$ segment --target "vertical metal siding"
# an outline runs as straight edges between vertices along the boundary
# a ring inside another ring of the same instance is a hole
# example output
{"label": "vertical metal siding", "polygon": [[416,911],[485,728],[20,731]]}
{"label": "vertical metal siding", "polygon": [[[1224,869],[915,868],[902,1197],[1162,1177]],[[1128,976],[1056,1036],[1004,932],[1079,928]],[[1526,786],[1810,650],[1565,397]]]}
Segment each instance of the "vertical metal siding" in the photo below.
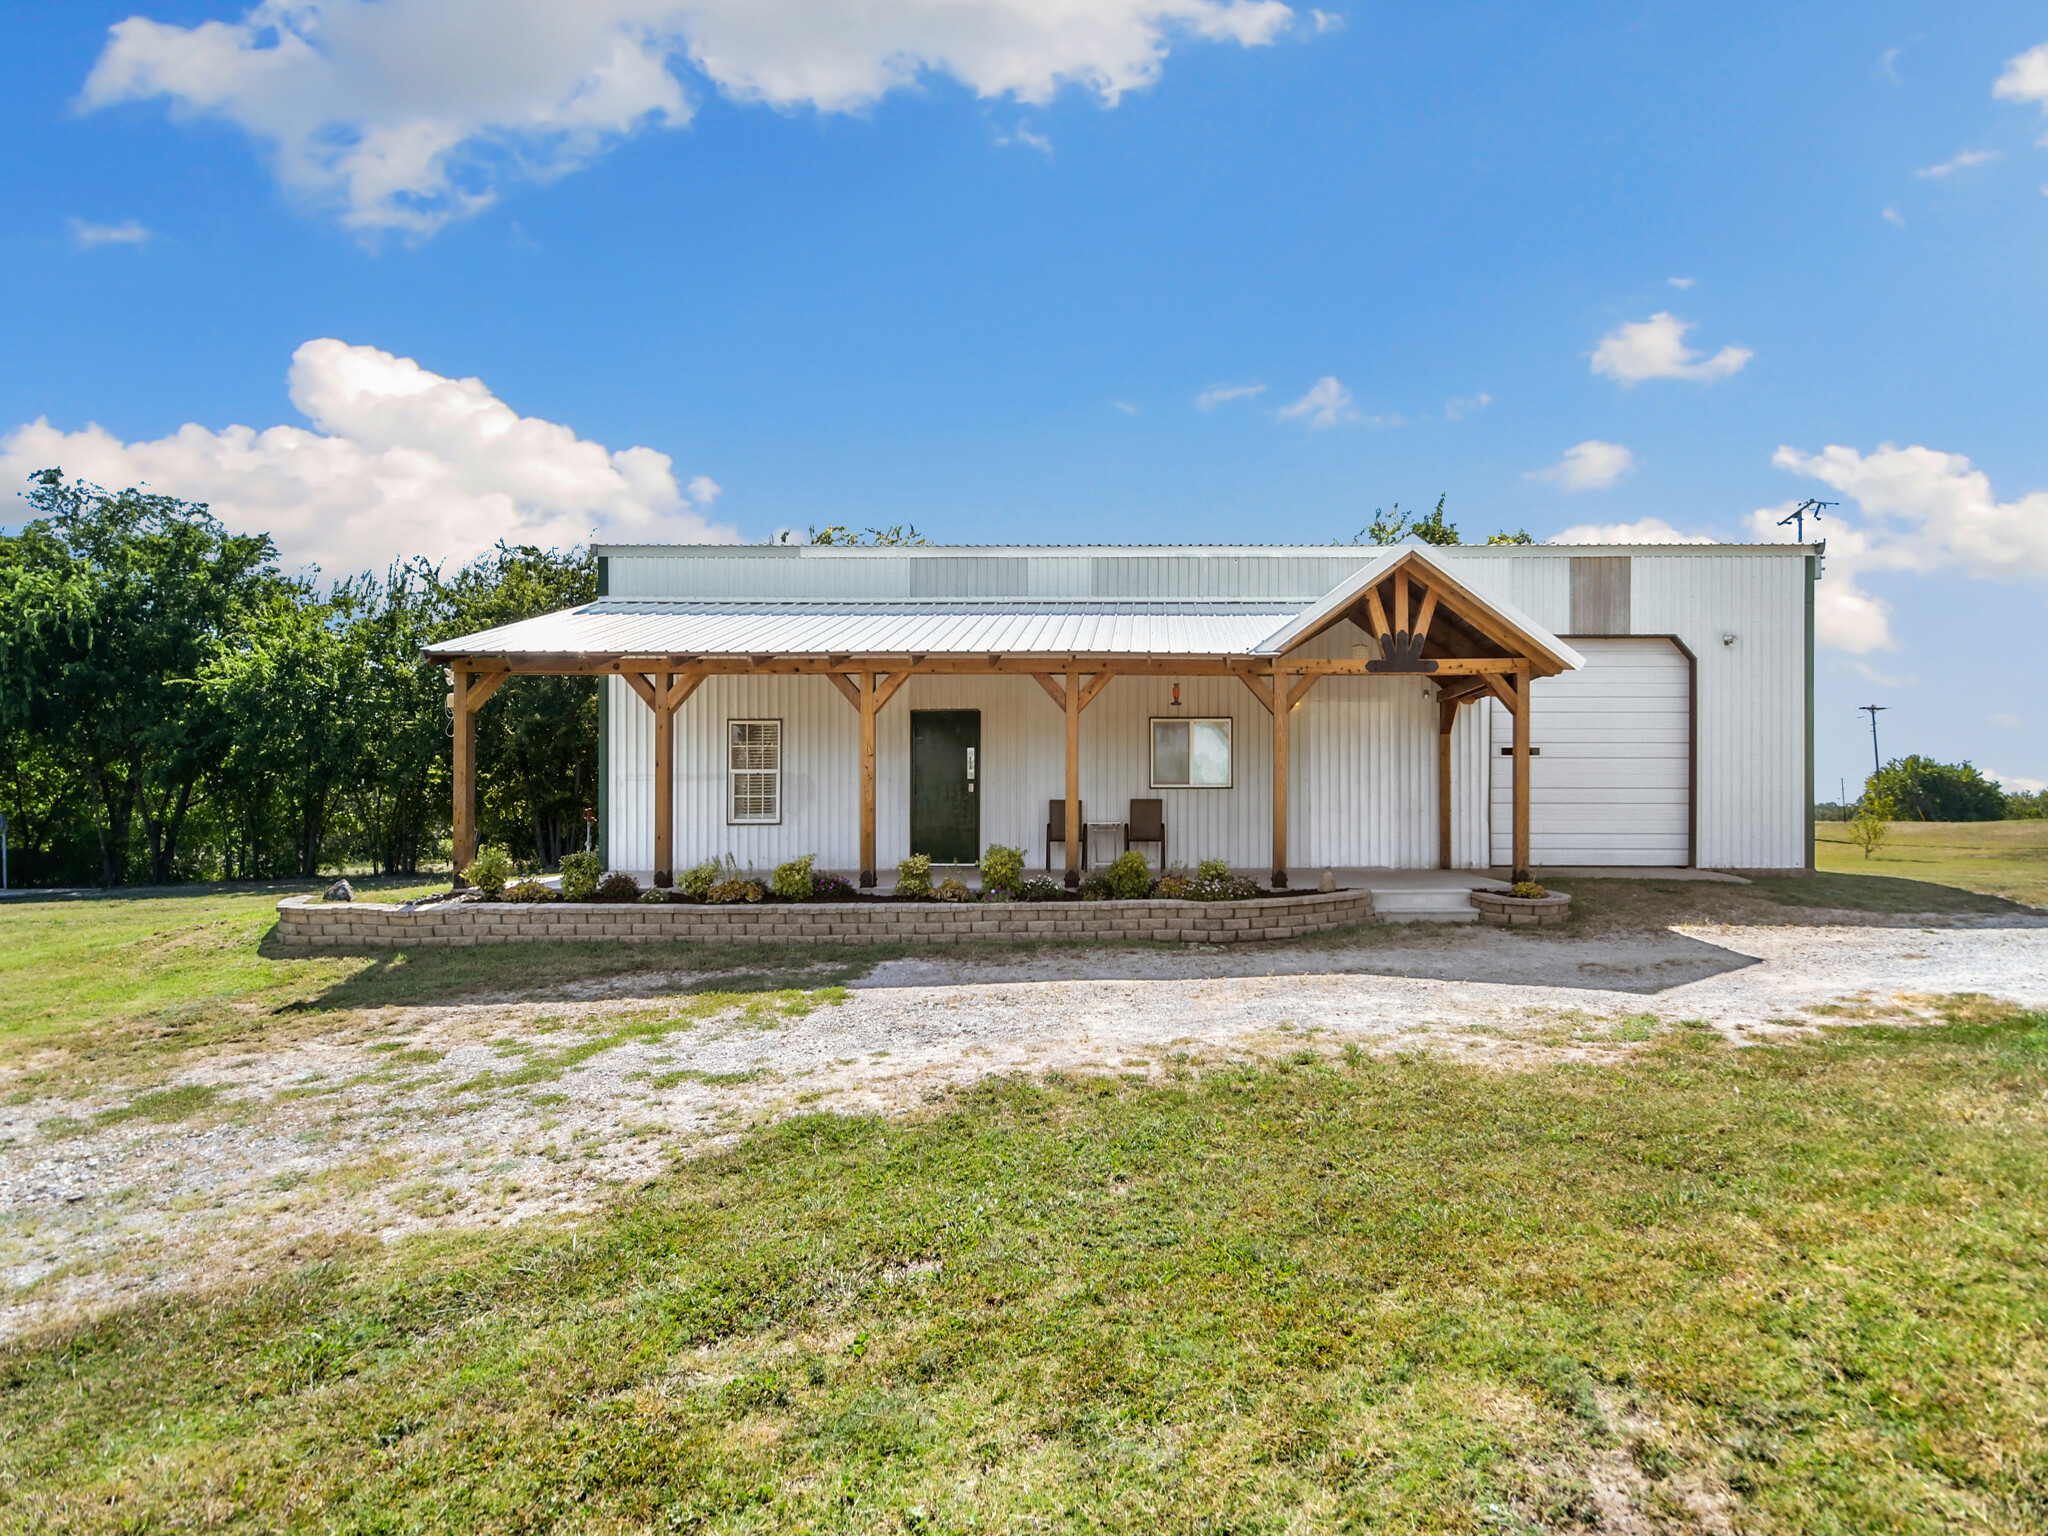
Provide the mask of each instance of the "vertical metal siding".
{"label": "vertical metal siding", "polygon": [[1490,763],[1492,752],[1492,710],[1498,706],[1488,698],[1458,708],[1452,735],[1452,782],[1453,786],[1452,863],[1455,869],[1484,869],[1492,865]]}
{"label": "vertical metal siding", "polygon": [[1760,555],[1675,552],[1671,555],[1638,555],[1634,561],[1632,629],[1639,635],[1676,633],[1696,655],[1698,666],[1698,864],[1711,868],[1801,868],[1805,863],[1804,565],[1801,560]]}

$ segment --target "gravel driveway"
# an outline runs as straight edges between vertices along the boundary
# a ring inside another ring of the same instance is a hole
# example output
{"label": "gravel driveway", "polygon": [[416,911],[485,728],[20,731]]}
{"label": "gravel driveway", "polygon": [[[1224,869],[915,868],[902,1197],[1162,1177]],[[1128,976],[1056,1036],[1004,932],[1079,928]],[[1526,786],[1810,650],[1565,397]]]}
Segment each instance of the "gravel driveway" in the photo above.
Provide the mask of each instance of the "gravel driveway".
{"label": "gravel driveway", "polygon": [[[1378,930],[1350,948],[1034,951],[1004,962],[889,961],[841,995],[693,1012],[684,977],[641,976],[583,997],[362,1011],[260,1052],[186,1058],[173,1085],[217,1092],[211,1103],[177,1123],[91,1118],[133,1104],[139,1085],[113,1085],[86,1102],[45,1100],[0,1108],[0,1337],[155,1290],[250,1277],[339,1241],[392,1238],[431,1227],[571,1219],[683,1157],[773,1118],[808,1109],[897,1112],[991,1073],[1158,1072],[1171,1063],[1301,1052],[1435,1050],[1506,1069],[1630,1051],[1665,1026],[1702,1021],[1740,1043],[1842,1021],[1927,1017],[1930,999],[1971,992],[2048,1009],[2048,914],[1965,926],[1684,926],[1637,937],[1591,939],[1481,930]],[[620,1042],[573,1059],[602,1038]]]}

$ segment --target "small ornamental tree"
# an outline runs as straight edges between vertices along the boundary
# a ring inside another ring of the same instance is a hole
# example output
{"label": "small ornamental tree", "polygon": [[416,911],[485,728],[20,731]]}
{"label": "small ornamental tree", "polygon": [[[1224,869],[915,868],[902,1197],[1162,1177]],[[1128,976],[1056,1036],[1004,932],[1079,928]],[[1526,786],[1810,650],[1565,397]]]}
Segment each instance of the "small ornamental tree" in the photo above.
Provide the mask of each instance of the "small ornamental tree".
{"label": "small ornamental tree", "polygon": [[1866,794],[1850,824],[1850,840],[1862,850],[1868,860],[1885,843],[1897,809],[1895,802],[1888,797],[1873,792]]}

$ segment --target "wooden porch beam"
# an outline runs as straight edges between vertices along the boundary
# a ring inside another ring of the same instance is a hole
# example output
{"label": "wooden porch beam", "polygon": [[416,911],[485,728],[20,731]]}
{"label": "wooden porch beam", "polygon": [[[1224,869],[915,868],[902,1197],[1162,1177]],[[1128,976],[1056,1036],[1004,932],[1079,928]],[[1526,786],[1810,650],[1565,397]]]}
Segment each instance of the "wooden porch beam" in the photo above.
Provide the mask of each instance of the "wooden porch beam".
{"label": "wooden porch beam", "polygon": [[912,670],[904,669],[877,680],[874,710],[878,713],[913,675]]}
{"label": "wooden porch beam", "polygon": [[1459,705],[1456,700],[1446,701],[1439,697],[1438,783],[1439,793],[1439,868],[1446,870],[1452,869],[1452,838],[1453,782],[1452,737]]}
{"label": "wooden porch beam", "polygon": [[[1355,658],[1307,658],[1283,662],[1283,670],[1290,673],[1325,676],[1386,675],[1408,675],[1372,671],[1372,662]],[[1512,657],[1437,657],[1428,659],[1436,662],[1436,671],[1428,676],[1458,677],[1487,673],[1512,674],[1519,660]]]}
{"label": "wooden porch beam", "polygon": [[1420,639],[1426,639],[1438,604],[1438,594],[1433,586],[1425,586],[1422,604],[1415,621],[1413,633]]}
{"label": "wooden porch beam", "polygon": [[1067,698],[1065,689],[1057,679],[1045,673],[1041,672],[1033,674],[1035,680],[1047,694],[1058,709],[1064,714],[1067,708]]}
{"label": "wooden porch beam", "polygon": [[1393,631],[1390,625],[1376,585],[1367,589],[1366,598],[1375,641],[1383,642],[1392,636]]}
{"label": "wooden porch beam", "polygon": [[[658,888],[667,888],[673,885],[673,849],[675,710],[676,677],[664,671],[651,680],[655,721],[654,732],[654,862],[653,883]],[[638,684],[642,679],[636,676],[631,680]]]}
{"label": "wooden porch beam", "polygon": [[1290,710],[1299,705],[1308,692],[1324,674],[1319,672],[1311,672],[1300,676],[1299,680],[1290,686],[1287,695],[1287,706]]}
{"label": "wooden porch beam", "polygon": [[1101,692],[1108,682],[1117,675],[1113,669],[1105,668],[1094,675],[1090,682],[1082,689],[1080,707],[1084,711]]}
{"label": "wooden porch beam", "polygon": [[1288,755],[1290,711],[1287,705],[1289,685],[1277,659],[1273,665],[1271,684],[1276,707],[1272,710],[1272,889],[1279,890],[1287,888],[1288,818]]}
{"label": "wooden porch beam", "polygon": [[624,680],[650,709],[658,709],[659,707],[653,684],[648,677],[638,672],[620,673]]}
{"label": "wooden porch beam", "polygon": [[877,884],[876,865],[876,783],[875,674],[863,669],[858,675],[858,697],[860,717],[859,760],[859,831],[860,865],[859,883],[862,888],[872,888]]}
{"label": "wooden porch beam", "polygon": [[1273,698],[1269,679],[1261,676],[1247,667],[1236,669],[1234,673],[1253,694],[1257,700],[1270,714],[1273,709]]}
{"label": "wooden porch beam", "polygon": [[823,674],[857,711],[862,707],[858,686],[844,674],[834,671]]}
{"label": "wooden porch beam", "polygon": [[1065,806],[1064,821],[1066,864],[1065,884],[1068,889],[1077,889],[1080,882],[1080,863],[1085,844],[1086,829],[1081,825],[1080,776],[1081,673],[1075,668],[1066,673],[1064,690],[1065,720]]}
{"label": "wooden porch beam", "polygon": [[1513,843],[1512,871],[1514,882],[1530,880],[1530,789],[1531,723],[1530,693],[1531,673],[1526,663],[1516,670],[1516,691],[1520,706],[1516,709],[1513,749]]}
{"label": "wooden porch beam", "polygon": [[472,678],[467,670],[458,667],[451,672],[450,701],[453,719],[452,791],[453,795],[452,855],[455,887],[461,889],[468,885],[462,873],[476,857],[477,845],[476,812],[476,736]]}
{"label": "wooden porch beam", "polygon": [[1410,583],[1406,570],[1396,572],[1394,584],[1394,632],[1397,636],[1409,633]]}

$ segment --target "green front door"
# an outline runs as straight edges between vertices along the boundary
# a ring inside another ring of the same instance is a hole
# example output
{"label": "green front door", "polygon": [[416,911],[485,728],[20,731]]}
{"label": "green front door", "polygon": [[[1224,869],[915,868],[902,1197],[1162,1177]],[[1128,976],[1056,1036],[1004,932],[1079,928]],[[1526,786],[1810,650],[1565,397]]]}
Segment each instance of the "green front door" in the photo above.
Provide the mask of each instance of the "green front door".
{"label": "green front door", "polygon": [[911,846],[913,854],[928,854],[935,864],[975,864],[980,859],[980,712],[972,710],[911,711]]}

